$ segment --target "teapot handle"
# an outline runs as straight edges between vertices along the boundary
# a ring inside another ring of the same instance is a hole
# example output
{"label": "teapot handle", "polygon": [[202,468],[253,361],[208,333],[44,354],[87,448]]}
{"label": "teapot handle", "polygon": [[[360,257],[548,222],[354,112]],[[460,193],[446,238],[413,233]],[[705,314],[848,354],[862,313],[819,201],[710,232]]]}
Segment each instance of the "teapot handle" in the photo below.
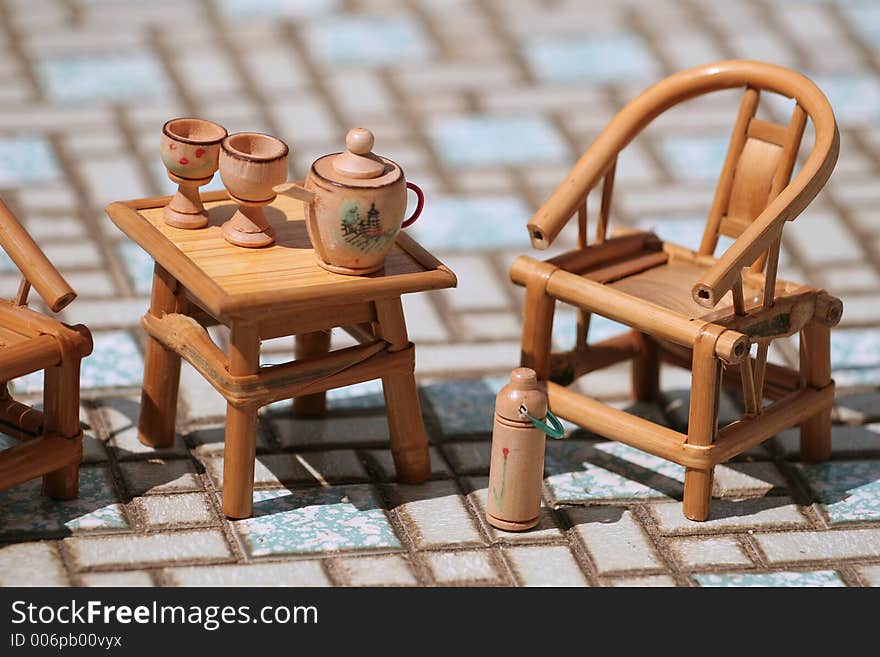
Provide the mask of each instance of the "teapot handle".
{"label": "teapot handle", "polygon": [[401,224],[401,228],[406,228],[414,223],[419,217],[424,207],[425,198],[424,193],[420,187],[409,181],[406,182],[406,187],[414,191],[417,196],[417,205],[412,215]]}

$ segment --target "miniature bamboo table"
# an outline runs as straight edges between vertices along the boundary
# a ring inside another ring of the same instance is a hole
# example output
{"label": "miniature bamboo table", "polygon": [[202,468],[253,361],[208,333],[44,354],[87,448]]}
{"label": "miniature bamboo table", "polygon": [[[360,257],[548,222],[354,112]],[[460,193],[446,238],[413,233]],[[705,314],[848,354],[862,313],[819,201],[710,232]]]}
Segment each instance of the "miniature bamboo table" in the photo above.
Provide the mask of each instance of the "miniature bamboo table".
{"label": "miniature bamboo table", "polygon": [[[428,448],[414,377],[414,345],[409,342],[400,298],[402,294],[456,286],[455,274],[402,232],[380,272],[367,276],[344,276],[318,267],[305,227],[302,202],[280,195],[265,211],[277,239],[274,245],[261,249],[244,249],[225,242],[219,228],[237,208],[225,191],[203,194],[210,221],[206,229],[181,230],[164,224],[162,210],[170,196],[112,203],[106,211],[116,225],[155,260],[150,308],[141,321],[148,335],[138,433],[140,442],[155,447],[171,446],[174,435],[181,358],[185,359],[227,399],[223,496],[223,511],[231,519],[251,516],[258,408],[275,401],[295,397],[293,412],[298,417],[321,417],[325,412],[325,390],[382,378],[392,451],[399,480],[414,483],[426,480],[430,472]],[[260,368],[260,340],[296,335],[295,361]],[[340,326],[359,341],[356,346],[329,352],[329,329]],[[231,329],[228,357],[213,342],[204,327],[219,323]]]}

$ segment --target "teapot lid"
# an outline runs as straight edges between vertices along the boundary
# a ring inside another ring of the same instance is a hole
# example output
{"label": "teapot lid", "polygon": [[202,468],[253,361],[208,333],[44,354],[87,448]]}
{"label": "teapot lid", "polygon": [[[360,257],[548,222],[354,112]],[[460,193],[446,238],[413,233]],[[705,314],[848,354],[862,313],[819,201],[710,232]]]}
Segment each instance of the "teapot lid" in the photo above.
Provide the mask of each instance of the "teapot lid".
{"label": "teapot lid", "polygon": [[374,136],[372,132],[363,128],[354,128],[346,135],[346,151],[321,157],[313,165],[314,171],[323,178],[333,183],[355,186],[372,187],[383,186],[397,180],[401,174],[400,168],[392,161],[373,154]]}

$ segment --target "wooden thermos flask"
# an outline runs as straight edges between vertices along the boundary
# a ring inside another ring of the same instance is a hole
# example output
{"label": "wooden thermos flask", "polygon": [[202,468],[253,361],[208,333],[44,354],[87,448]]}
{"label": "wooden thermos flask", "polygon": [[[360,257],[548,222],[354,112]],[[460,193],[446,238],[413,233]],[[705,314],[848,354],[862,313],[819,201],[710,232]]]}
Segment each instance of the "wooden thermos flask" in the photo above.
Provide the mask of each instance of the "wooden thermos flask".
{"label": "wooden thermos flask", "polygon": [[[486,516],[489,523],[496,528],[509,531],[522,531],[535,526],[539,520],[546,437],[543,431],[535,427],[529,416],[543,419],[547,412],[547,396],[539,386],[535,371],[522,367],[513,370],[510,380],[500,391],[496,399],[491,452],[489,486]],[[522,413],[523,408],[528,415]]]}

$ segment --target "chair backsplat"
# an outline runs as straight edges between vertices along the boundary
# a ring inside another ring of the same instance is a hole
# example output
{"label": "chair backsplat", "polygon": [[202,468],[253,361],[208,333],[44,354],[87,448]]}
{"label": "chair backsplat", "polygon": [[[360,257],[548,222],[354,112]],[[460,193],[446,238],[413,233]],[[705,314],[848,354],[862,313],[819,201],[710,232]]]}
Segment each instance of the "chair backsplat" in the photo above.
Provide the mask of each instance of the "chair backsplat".
{"label": "chair backsplat", "polygon": [[[700,247],[699,254],[710,255],[715,251],[719,235],[738,238],[789,182],[804,129],[806,116],[800,105],[796,106],[789,124],[784,126],[755,117],[761,92],[748,86],[745,90]],[[766,252],[755,262],[754,269],[762,270],[768,254]]]}

